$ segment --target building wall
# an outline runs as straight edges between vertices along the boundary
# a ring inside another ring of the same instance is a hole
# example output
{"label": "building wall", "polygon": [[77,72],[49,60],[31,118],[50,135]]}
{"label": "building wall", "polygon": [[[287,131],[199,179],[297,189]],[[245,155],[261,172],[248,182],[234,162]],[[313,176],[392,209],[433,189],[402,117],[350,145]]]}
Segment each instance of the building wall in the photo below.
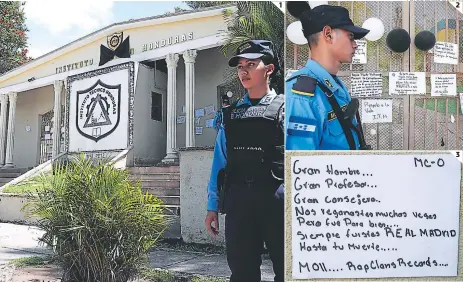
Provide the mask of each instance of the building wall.
{"label": "building wall", "polygon": [[[162,160],[166,153],[166,111],[167,101],[166,97],[167,77],[164,73],[155,70],[141,64],[139,66],[136,86],[134,106],[134,151],[135,165],[154,164]],[[151,94],[152,90],[163,95],[163,107],[164,111],[162,121],[156,121],[151,119]]]}
{"label": "building wall", "polygon": [[[133,55],[144,52],[143,45],[148,43],[148,49],[145,51],[150,51],[149,44],[173,37],[184,35],[188,36],[189,33],[193,32],[193,40],[215,35],[225,28],[225,24],[222,15],[207,17],[160,24],[144,27],[121,30],[118,32],[123,32],[124,39],[130,36],[130,47],[133,48]],[[88,66],[98,67],[100,52],[100,45],[107,46],[107,38],[113,33],[103,34],[100,38],[96,38],[93,42],[62,55],[36,67],[28,69],[24,72],[5,80],[0,77],[0,88],[18,83],[25,82],[32,77],[39,78],[55,74],[60,67],[69,65],[71,69],[84,68]],[[165,48],[169,48],[169,46],[164,47],[158,47],[158,49]],[[71,65],[77,63],[77,67]]]}
{"label": "building wall", "polygon": [[215,239],[208,233],[205,227],[204,222],[207,211],[207,186],[209,181],[211,170],[213,155],[213,150],[188,150],[186,151],[180,151],[180,178],[181,228],[182,239],[188,243],[202,243],[218,245],[224,245],[225,241],[225,215],[219,215],[219,234]]}
{"label": "building wall", "polygon": [[[18,93],[17,99],[14,141],[13,162],[16,167],[24,168],[25,167],[33,167],[37,165],[39,158],[40,128],[41,120],[40,115],[44,114],[53,109],[54,103],[54,90],[53,85],[48,86],[28,91]],[[26,131],[26,126],[30,126],[30,132]]]}
{"label": "building wall", "polygon": [[[195,109],[205,108],[206,106],[213,105],[215,110],[217,110],[217,86],[224,82],[223,76],[228,65],[228,60],[221,52],[219,48],[214,48],[198,51],[195,64]],[[200,118],[200,122],[198,126],[203,127],[203,131],[202,135],[195,135],[195,146],[211,146],[215,144],[215,140],[217,133],[214,128],[206,128],[206,120],[214,118],[215,112]],[[182,56],[180,56],[177,69],[177,116],[182,115],[186,115],[181,111],[185,104],[185,65]],[[185,124],[177,124],[177,148],[185,147],[186,139]]]}

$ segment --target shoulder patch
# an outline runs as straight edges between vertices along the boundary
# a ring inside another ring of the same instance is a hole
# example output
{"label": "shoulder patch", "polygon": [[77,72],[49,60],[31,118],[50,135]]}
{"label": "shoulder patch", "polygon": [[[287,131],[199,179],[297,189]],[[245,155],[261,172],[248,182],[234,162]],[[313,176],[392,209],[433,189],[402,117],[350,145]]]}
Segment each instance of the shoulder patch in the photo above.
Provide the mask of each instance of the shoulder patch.
{"label": "shoulder patch", "polygon": [[308,96],[314,96],[315,91],[317,86],[317,80],[309,76],[299,76],[293,86],[291,90],[294,93],[299,95]]}

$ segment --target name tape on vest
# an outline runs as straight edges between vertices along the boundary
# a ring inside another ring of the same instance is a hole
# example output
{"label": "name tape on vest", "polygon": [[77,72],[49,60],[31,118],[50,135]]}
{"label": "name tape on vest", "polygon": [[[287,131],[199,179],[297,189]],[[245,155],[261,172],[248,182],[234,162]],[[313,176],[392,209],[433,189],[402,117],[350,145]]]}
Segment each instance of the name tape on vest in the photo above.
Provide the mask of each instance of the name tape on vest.
{"label": "name tape on vest", "polygon": [[254,107],[234,109],[231,114],[231,119],[241,119],[250,118],[263,117],[264,112],[267,108],[267,106],[254,106]]}

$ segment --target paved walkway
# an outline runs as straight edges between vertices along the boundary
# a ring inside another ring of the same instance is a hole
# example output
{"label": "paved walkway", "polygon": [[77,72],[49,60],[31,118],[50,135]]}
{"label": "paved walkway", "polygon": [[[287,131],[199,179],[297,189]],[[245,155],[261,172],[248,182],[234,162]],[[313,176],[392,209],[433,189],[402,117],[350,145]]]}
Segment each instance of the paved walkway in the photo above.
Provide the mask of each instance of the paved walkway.
{"label": "paved walkway", "polygon": [[[206,276],[229,277],[230,273],[225,254],[208,254],[196,252],[182,252],[171,249],[160,249],[149,253],[150,267],[191,274],[197,274]],[[44,232],[35,227],[5,223],[0,223],[0,269],[10,261],[17,258],[51,254],[50,250],[38,244],[37,240]],[[264,258],[262,266],[262,277],[263,281],[273,281],[273,273],[271,261]]]}

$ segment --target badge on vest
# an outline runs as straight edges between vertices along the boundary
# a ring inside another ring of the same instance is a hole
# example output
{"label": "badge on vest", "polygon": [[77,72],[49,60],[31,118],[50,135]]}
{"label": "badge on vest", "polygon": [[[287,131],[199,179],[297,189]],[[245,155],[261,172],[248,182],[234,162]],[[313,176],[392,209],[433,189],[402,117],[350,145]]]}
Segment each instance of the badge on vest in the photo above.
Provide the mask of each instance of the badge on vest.
{"label": "badge on vest", "polygon": [[[337,118],[333,109],[332,111],[328,112],[328,121],[331,121]],[[345,106],[344,104],[341,108],[342,111],[345,111],[347,107],[347,103]]]}
{"label": "badge on vest", "polygon": [[255,106],[251,107],[245,108],[240,108],[234,109],[231,113],[231,119],[240,119],[251,118],[262,117],[265,112],[267,108],[267,106]]}

